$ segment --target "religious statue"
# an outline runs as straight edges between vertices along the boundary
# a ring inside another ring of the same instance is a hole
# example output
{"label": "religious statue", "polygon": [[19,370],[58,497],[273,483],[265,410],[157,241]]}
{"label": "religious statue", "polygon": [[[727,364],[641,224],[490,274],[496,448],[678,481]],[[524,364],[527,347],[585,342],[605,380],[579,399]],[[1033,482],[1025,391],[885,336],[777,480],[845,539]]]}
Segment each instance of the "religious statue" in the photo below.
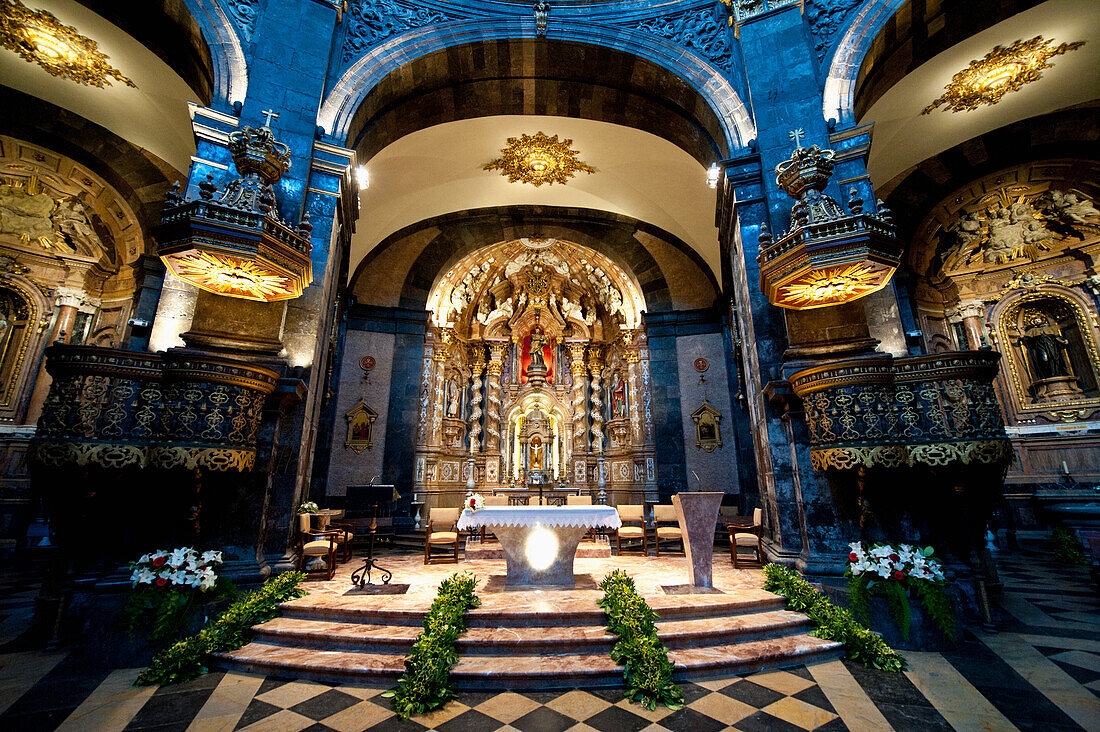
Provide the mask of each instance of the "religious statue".
{"label": "religious statue", "polygon": [[626,396],[625,383],[620,374],[616,374],[611,395],[611,409],[613,417],[618,418],[626,416]]}
{"label": "religious statue", "polygon": [[1064,352],[1069,342],[1061,333],[1057,327],[1051,324],[1045,315],[1036,312],[1028,318],[1026,331],[1020,339],[1026,350],[1027,358],[1034,382],[1046,379],[1070,376]]}
{"label": "religious statue", "polygon": [[51,236],[55,229],[50,218],[54,205],[54,200],[44,193],[30,194],[22,186],[0,185],[0,233],[12,234],[35,239]]}
{"label": "religious statue", "polygon": [[544,345],[548,342],[540,327],[536,327],[532,332],[530,338],[530,352],[531,360],[528,369],[546,370],[546,365],[544,355]]}
{"label": "religious statue", "polygon": [[534,470],[541,470],[543,465],[544,446],[543,446],[540,438],[536,436],[531,441],[529,447],[529,469]]}
{"label": "religious statue", "polygon": [[78,201],[65,199],[58,202],[57,208],[53,215],[53,220],[57,228],[65,237],[71,245],[72,249],[85,255],[95,255],[103,248],[99,237],[91,226],[85,207]]}
{"label": "religious statue", "polygon": [[448,402],[446,414],[449,417],[457,417],[459,410],[459,402],[460,398],[458,384],[453,380],[448,382],[447,392],[448,398]]}
{"label": "religious statue", "polygon": [[1076,193],[1053,190],[1051,193],[1052,207],[1056,215],[1062,219],[1074,224],[1096,223],[1096,219],[1100,218],[1100,211],[1087,199],[1080,199]]}
{"label": "religious statue", "polygon": [[989,209],[988,228],[988,239],[982,248],[983,260],[987,263],[1003,263],[1026,254],[1030,247],[1037,246],[1047,248],[1043,242],[1051,240],[1053,235],[1036,217],[1036,212],[1032,205],[1021,200],[1006,208],[998,204]]}

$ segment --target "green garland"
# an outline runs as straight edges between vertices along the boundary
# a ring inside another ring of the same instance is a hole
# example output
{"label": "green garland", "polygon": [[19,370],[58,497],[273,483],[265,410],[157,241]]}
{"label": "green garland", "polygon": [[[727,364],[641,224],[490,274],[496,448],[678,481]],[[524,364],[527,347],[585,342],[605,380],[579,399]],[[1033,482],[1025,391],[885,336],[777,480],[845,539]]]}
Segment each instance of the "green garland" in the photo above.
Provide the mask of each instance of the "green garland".
{"label": "green garland", "polygon": [[608,614],[608,631],[619,637],[611,652],[611,658],[624,666],[625,696],[652,711],[661,703],[672,709],[680,709],[684,704],[682,692],[672,680],[673,664],[668,658],[666,649],[658,639],[655,623],[658,616],[638,593],[633,580],[623,570],[614,570],[603,579],[599,586],[605,594],[598,604]]}
{"label": "green garland", "polygon": [[1052,532],[1049,543],[1053,552],[1053,559],[1058,562],[1069,564],[1085,565],[1089,563],[1082,544],[1076,534],[1064,528],[1055,528]]}
{"label": "green garland", "polygon": [[273,577],[259,588],[242,596],[198,634],[188,637],[161,651],[154,658],[150,666],[141,673],[135,682],[138,686],[162,685],[190,680],[206,672],[205,659],[209,654],[238,649],[251,638],[251,627],[278,615],[278,604],[308,594],[297,586],[306,578],[302,573],[290,572]]}
{"label": "green garland", "polygon": [[132,636],[139,630],[145,632],[153,644],[158,647],[180,640],[200,601],[235,596],[238,592],[230,580],[219,577],[211,590],[204,592],[196,588],[183,589],[152,587],[144,585],[133,588],[121,615],[120,626]]}
{"label": "green garland", "polygon": [[900,672],[906,669],[906,661],[876,634],[856,622],[851,613],[836,606],[801,577],[797,572],[776,564],[769,564],[764,567],[765,582],[764,589],[784,596],[788,599],[787,608],[807,615],[818,627],[812,634],[822,639],[839,641],[844,644],[848,658],[869,666],[888,672]]}
{"label": "green garland", "polygon": [[423,630],[414,643],[405,663],[405,670],[395,690],[385,692],[382,696],[390,698],[394,712],[404,718],[425,713],[441,707],[456,696],[450,677],[450,671],[459,659],[454,643],[466,629],[464,618],[466,611],[480,606],[480,600],[474,592],[477,580],[473,574],[464,572],[455,574],[441,582],[437,595],[423,623]]}

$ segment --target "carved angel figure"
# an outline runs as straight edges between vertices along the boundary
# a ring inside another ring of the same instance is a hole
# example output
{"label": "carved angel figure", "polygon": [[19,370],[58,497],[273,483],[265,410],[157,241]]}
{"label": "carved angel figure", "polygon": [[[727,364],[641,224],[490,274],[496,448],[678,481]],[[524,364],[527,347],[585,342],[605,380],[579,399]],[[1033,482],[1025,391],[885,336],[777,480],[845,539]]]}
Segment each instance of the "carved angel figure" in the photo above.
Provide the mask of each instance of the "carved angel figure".
{"label": "carved angel figure", "polygon": [[57,208],[53,215],[53,220],[58,229],[71,243],[74,250],[86,255],[93,255],[103,248],[101,240],[92,227],[83,204],[73,200],[63,200],[58,202]]}
{"label": "carved angel figure", "polygon": [[1100,217],[1100,212],[1089,199],[1079,198],[1077,193],[1051,190],[1052,207],[1058,217],[1073,223],[1096,223],[1096,219]]}

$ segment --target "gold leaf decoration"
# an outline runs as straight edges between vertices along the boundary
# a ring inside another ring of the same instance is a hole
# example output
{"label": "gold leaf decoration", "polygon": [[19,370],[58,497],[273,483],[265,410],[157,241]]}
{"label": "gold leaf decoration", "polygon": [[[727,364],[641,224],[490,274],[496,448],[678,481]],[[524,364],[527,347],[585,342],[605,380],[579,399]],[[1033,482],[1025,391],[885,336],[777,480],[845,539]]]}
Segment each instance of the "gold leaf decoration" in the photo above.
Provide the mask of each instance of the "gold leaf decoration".
{"label": "gold leaf decoration", "polygon": [[99,50],[96,42],[78,32],[75,27],[63,25],[52,13],[40,9],[32,10],[18,0],[0,0],[0,44],[22,56],[27,62],[36,63],[52,75],[90,86],[103,87],[111,84],[110,77],[136,89],[135,84],[109,63],[109,57]]}
{"label": "gold leaf decoration", "polygon": [[1085,42],[1081,41],[1052,46],[1053,41],[1037,36],[1027,41],[1018,40],[1008,47],[996,46],[981,59],[972,60],[967,68],[956,73],[945,87],[944,93],[924,109],[922,114],[926,115],[941,106],[954,112],[974,110],[983,105],[997,104],[1005,94],[1019,90],[1025,85],[1042,78],[1042,70],[1052,68],[1049,59],[1081,47]]}
{"label": "gold leaf decoration", "polygon": [[536,187],[552,183],[566,184],[579,170],[590,174],[596,172],[594,168],[577,159],[579,151],[572,149],[572,139],[559,140],[557,134],[549,137],[539,130],[533,137],[525,134],[507,139],[507,147],[501,149],[502,157],[485,164],[484,170],[498,170],[512,182],[528,183]]}
{"label": "gold leaf decoration", "polygon": [[199,250],[162,257],[164,262],[175,276],[210,292],[220,295],[262,301],[270,301],[293,298],[301,294],[289,278],[265,267],[262,263],[248,259]]}

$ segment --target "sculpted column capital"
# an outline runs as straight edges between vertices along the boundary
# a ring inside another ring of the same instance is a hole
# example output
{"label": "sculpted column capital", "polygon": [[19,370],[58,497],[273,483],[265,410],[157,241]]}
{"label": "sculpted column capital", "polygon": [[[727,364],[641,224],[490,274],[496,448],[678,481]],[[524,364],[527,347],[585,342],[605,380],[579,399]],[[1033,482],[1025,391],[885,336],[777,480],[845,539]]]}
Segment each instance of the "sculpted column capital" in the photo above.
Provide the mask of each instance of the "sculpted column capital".
{"label": "sculpted column capital", "polygon": [[984,318],[987,309],[985,303],[979,300],[973,300],[969,301],[961,302],[953,309],[953,314],[963,319],[971,317]]}
{"label": "sculpted column capital", "polygon": [[80,289],[64,286],[58,286],[55,291],[55,301],[58,306],[79,308],[84,307],[96,307],[97,304],[94,298],[86,292]]}

